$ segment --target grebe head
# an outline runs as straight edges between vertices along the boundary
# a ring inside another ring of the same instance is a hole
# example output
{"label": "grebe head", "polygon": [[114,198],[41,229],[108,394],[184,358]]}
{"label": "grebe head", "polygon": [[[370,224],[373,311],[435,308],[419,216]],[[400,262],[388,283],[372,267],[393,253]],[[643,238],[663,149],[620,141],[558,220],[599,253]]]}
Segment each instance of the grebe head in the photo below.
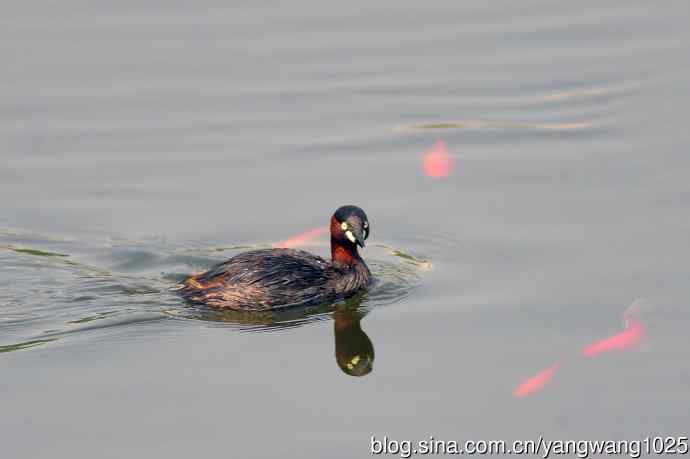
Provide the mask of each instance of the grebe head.
{"label": "grebe head", "polygon": [[352,245],[356,250],[356,246],[365,247],[365,241],[368,237],[370,233],[370,225],[367,216],[361,208],[353,205],[347,205],[338,208],[331,219],[331,237],[340,242],[345,244]]}

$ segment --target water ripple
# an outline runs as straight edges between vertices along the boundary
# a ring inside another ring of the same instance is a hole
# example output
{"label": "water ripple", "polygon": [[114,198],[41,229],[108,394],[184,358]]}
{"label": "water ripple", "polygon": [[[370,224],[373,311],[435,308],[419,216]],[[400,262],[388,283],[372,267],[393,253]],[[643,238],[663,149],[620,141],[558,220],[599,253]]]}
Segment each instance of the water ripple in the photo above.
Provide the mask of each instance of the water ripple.
{"label": "water ripple", "polygon": [[221,311],[186,304],[170,287],[191,272],[204,269],[243,250],[267,245],[226,245],[203,247],[193,244],[168,243],[158,240],[130,242],[118,240],[116,244],[98,246],[81,241],[62,241],[61,252],[51,250],[58,237],[32,235],[24,244],[21,231],[5,231],[0,236],[0,255],[3,259],[0,271],[12,271],[13,282],[0,289],[0,326],[6,344],[0,345],[0,352],[8,352],[41,346],[72,335],[158,321],[195,325],[220,326],[250,331],[270,331],[290,328],[331,319],[335,311],[359,309],[365,313],[376,307],[401,301],[419,284],[421,272],[431,269],[431,263],[386,245],[372,243],[367,260],[375,279],[370,289],[351,298],[333,303],[263,312]]}

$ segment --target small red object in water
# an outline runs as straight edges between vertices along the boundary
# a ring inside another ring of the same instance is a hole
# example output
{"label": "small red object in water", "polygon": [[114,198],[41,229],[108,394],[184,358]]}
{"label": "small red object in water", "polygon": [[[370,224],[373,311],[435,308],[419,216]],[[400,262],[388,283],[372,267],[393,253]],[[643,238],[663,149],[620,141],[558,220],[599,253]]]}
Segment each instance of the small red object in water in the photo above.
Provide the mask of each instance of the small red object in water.
{"label": "small red object in water", "polygon": [[[645,299],[638,299],[627,309],[624,315],[626,326],[624,331],[599,341],[593,343],[585,347],[580,351],[580,355],[587,357],[592,357],[604,352],[629,350],[635,347],[646,335],[645,330],[641,323],[633,316],[641,309],[649,306]],[[556,370],[561,366],[557,361],[554,365],[540,372],[536,375],[523,382],[513,393],[515,397],[524,397],[534,392],[541,390],[552,378]]]}
{"label": "small red object in water", "polygon": [[516,388],[512,394],[516,397],[521,398],[541,390],[552,378],[557,370],[560,366],[560,362],[557,362],[550,367],[541,371],[525,381]]}
{"label": "small red object in water", "polygon": [[426,175],[433,178],[447,178],[450,174],[453,164],[453,159],[448,152],[445,143],[441,140],[436,142],[433,148],[425,153],[423,159],[423,170]]}
{"label": "small red object in water", "polygon": [[302,245],[314,238],[326,233],[328,228],[324,226],[312,229],[283,241],[271,245],[275,248],[290,248]]}
{"label": "small red object in water", "polygon": [[605,339],[596,342],[583,348],[581,352],[583,356],[590,357],[597,355],[604,352],[608,352],[618,350],[627,350],[637,345],[644,336],[645,332],[640,322],[629,316],[626,319],[626,327],[624,331]]}

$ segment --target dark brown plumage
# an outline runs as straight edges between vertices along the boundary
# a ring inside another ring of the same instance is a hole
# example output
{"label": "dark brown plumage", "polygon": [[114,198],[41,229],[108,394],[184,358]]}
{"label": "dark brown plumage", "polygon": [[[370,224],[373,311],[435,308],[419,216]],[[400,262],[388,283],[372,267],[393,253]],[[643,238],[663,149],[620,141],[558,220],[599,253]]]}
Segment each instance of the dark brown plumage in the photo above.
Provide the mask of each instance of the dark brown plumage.
{"label": "dark brown plumage", "polygon": [[366,214],[357,206],[343,206],[337,210],[331,219],[331,263],[303,250],[283,249],[267,249],[250,251],[238,255],[204,273],[189,277],[183,281],[180,290],[181,295],[191,302],[204,304],[212,307],[242,310],[264,310],[282,307],[320,303],[334,300],[352,295],[370,283],[371,273],[357,251],[357,244],[364,248],[364,240],[368,237],[370,228]]}

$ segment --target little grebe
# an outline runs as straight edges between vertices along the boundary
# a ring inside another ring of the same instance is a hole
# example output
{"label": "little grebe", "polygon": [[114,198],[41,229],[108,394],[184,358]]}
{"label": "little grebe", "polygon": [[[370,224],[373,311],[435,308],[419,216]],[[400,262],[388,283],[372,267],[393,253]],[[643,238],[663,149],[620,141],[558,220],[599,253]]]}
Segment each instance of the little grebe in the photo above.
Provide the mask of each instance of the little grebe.
{"label": "little grebe", "polygon": [[356,206],[348,205],[336,210],[330,221],[331,243],[331,263],[303,250],[283,249],[265,249],[246,252],[235,256],[204,273],[188,277],[180,286],[180,294],[189,301],[214,307],[239,310],[266,310],[280,307],[321,303],[349,296],[368,285],[371,279],[371,274],[367,266],[358,253],[357,246],[364,247],[370,232],[369,220],[363,210]]}

